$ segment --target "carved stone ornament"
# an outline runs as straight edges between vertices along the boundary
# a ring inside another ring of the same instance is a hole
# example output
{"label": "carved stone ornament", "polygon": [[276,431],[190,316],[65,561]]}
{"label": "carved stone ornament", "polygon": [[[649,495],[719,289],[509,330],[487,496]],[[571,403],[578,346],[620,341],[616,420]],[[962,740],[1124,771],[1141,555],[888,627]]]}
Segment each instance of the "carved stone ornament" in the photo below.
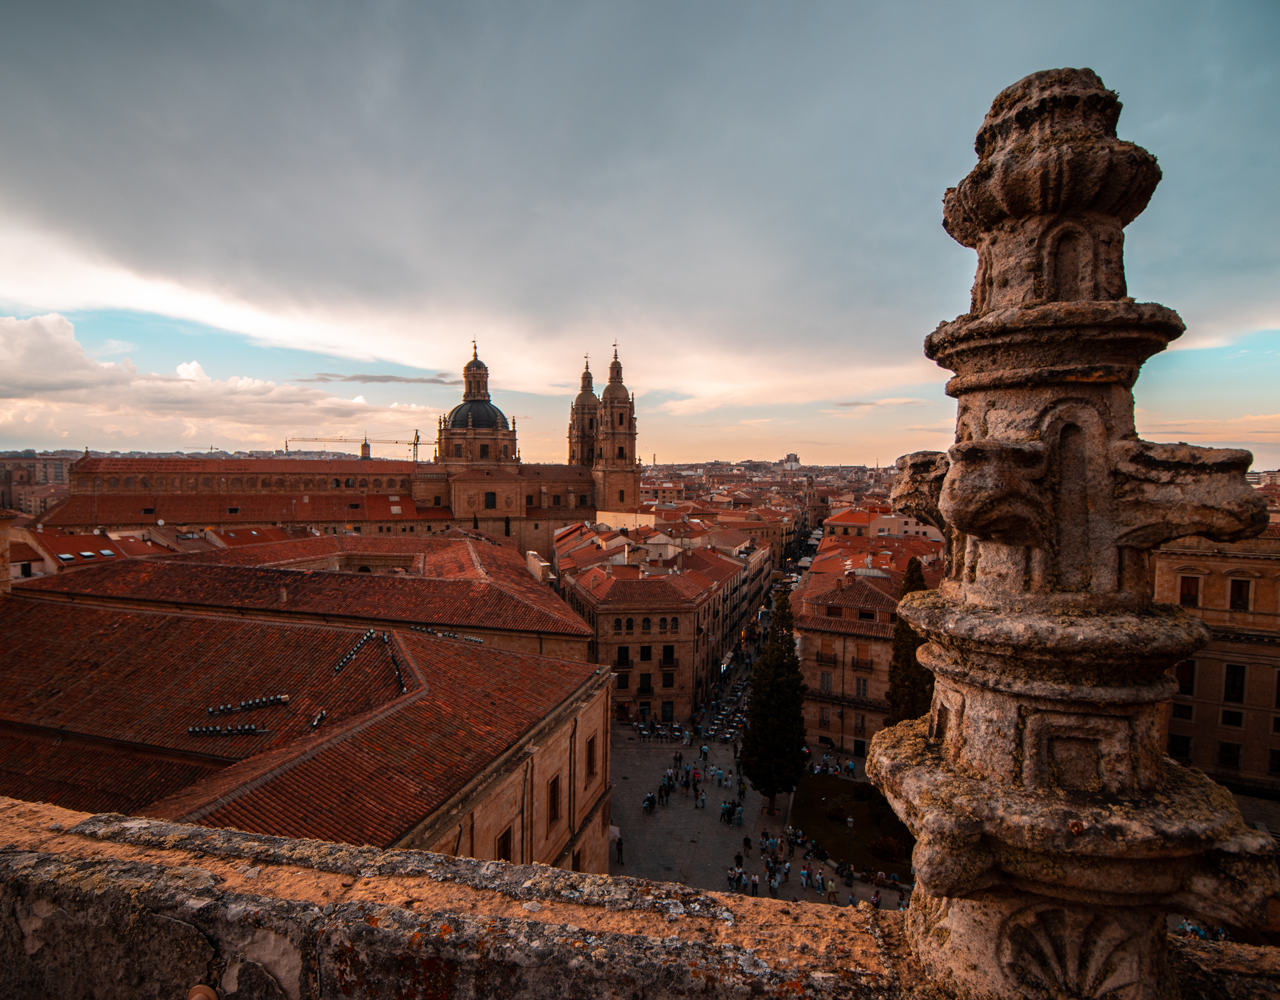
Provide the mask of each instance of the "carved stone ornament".
{"label": "carved stone ornament", "polygon": [[867,770],[914,833],[917,886],[907,923],[913,950],[932,977],[962,997],[1104,997],[1144,1000],[1177,996],[1165,962],[1165,912],[1241,926],[1263,922],[1267,898],[1280,888],[1270,838],[1245,826],[1229,792],[1165,756],[1160,741],[1161,715],[1176,686],[1169,668],[1208,642],[1208,628],[1181,609],[1151,602],[1148,550],[1188,534],[1229,542],[1259,533],[1267,523],[1266,505],[1245,480],[1250,452],[1142,442],[1135,431],[1132,389],[1143,362],[1184,332],[1176,312],[1126,297],[1122,229],[1144,209],[1161,175],[1154,156],[1115,135],[1121,104],[1091,70],[1062,69],[1033,74],[997,95],[977,138],[978,165],[945,199],[944,227],[979,254],[970,312],[938,327],[925,341],[925,354],[955,373],[946,390],[959,401],[955,444],[945,453],[920,452],[900,458],[892,503],[943,532],[947,565],[941,589],[909,595],[898,611],[927,642],[917,656],[937,678],[930,716],[876,734]]}

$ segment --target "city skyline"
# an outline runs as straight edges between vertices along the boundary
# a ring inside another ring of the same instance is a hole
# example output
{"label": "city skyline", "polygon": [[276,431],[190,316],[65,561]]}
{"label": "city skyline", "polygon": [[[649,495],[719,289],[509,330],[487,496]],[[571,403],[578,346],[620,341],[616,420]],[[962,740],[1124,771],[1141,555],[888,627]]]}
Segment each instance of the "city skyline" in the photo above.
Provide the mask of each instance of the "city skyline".
{"label": "city skyline", "polygon": [[585,351],[599,377],[616,338],[636,404],[644,460],[776,458],[792,450],[814,464],[888,464],[905,451],[947,447],[955,406],[941,391],[947,374],[922,356],[924,335],[966,308],[974,258],[940,228],[942,190],[972,166],[971,142],[994,88],[1042,65],[1091,65],[1126,104],[1118,132],[1159,156],[1165,179],[1150,208],[1127,232],[1130,294],[1178,309],[1189,328],[1176,350],[1152,359],[1137,386],[1139,432],[1154,439],[1252,448],[1257,469],[1280,466],[1280,421],[1272,390],[1280,371],[1280,254],[1275,199],[1259,198],[1280,145],[1275,119],[1274,9],[1266,5],[1082,6],[1079,20],[999,5],[963,17],[939,5],[908,13],[816,6],[801,11],[708,4],[695,9],[561,4],[540,15],[509,6],[420,12],[378,6],[361,18],[337,8],[250,13],[210,6],[167,12],[138,8],[21,11],[0,46],[7,101],[0,120],[12,148],[0,170],[0,447],[180,450],[282,448],[284,436],[432,437],[435,418],[454,405],[473,336],[505,412],[517,418],[526,461],[563,461],[568,413]]}

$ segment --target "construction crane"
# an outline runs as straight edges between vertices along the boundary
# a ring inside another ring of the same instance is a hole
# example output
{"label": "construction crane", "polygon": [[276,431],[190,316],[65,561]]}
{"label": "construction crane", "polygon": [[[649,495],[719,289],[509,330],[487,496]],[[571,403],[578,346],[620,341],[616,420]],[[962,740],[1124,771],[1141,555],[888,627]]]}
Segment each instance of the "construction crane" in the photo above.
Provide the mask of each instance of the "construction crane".
{"label": "construction crane", "polygon": [[370,439],[366,437],[362,439],[339,437],[300,437],[286,438],[285,445],[285,450],[288,454],[290,442],[333,443],[375,444],[407,445],[412,447],[412,460],[416,463],[418,459],[418,452],[420,441],[419,431],[415,428],[414,439]]}

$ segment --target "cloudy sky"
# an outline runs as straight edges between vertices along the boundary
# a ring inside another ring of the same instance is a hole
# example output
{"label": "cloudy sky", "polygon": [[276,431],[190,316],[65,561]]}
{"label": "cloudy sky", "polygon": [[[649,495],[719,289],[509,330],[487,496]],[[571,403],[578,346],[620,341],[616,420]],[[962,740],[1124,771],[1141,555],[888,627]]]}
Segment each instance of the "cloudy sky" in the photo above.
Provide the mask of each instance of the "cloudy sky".
{"label": "cloudy sky", "polygon": [[950,443],[955,404],[941,393],[947,374],[922,357],[921,339],[940,322],[965,311],[976,258],[941,230],[941,196],[974,165],[973,137],[994,94],[1032,70],[1089,65],[1125,102],[1119,132],[1157,155],[1165,177],[1147,211],[1126,231],[1130,294],[1179,309],[1189,328],[1178,348],[1150,361],[1137,387],[1140,428],[1148,438],[1253,448],[1260,468],[1280,467],[1280,63],[1280,6],[1271,0],[964,4],[675,0],[424,3],[43,3],[6,6],[0,51],[0,447],[133,449],[277,448],[286,436],[434,434],[435,421],[461,394],[456,383],[474,337],[527,460],[564,461],[568,408],[586,352],[601,383],[614,340],[640,405],[640,450],[661,460],[776,458],[792,450],[808,461],[870,463]]}

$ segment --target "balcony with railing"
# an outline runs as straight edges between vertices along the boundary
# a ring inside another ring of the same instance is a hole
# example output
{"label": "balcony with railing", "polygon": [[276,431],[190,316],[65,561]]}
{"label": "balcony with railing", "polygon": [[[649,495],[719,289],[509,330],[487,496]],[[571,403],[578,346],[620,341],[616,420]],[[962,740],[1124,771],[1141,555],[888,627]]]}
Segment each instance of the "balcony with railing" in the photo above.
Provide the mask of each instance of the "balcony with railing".
{"label": "balcony with railing", "polygon": [[805,697],[825,703],[856,707],[878,712],[887,712],[890,708],[886,701],[863,696],[861,697],[818,688],[809,687]]}
{"label": "balcony with railing", "polygon": [[[848,657],[843,664],[848,669],[856,672],[869,673],[874,670],[874,661],[869,658]],[[838,654],[827,654],[819,652],[814,654],[814,662],[821,667],[830,667],[837,668],[841,666],[841,659]]]}

